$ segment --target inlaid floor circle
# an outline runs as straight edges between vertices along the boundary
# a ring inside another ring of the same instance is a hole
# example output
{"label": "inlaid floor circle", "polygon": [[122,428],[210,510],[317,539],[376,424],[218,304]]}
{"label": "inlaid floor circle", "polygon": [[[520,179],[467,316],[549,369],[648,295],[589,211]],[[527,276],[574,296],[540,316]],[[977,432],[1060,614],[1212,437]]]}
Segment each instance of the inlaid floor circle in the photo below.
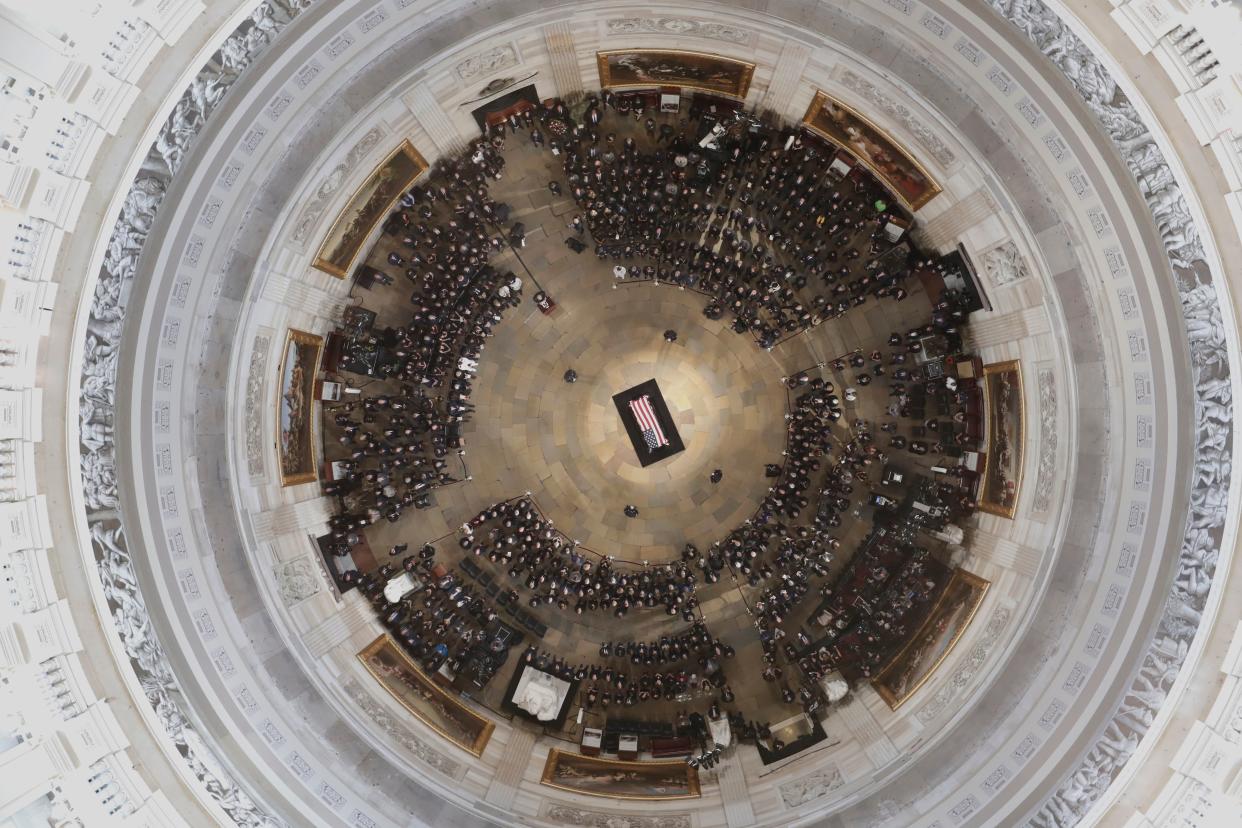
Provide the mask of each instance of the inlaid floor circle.
{"label": "inlaid floor circle", "polygon": [[[562,531],[588,548],[626,560],[660,562],[676,558],[687,541],[704,548],[753,515],[769,487],[762,464],[779,461],[785,438],[785,400],[781,367],[749,337],[703,316],[704,297],[669,286],[644,283],[611,287],[611,272],[593,257],[583,256],[572,280],[547,286],[559,308],[546,318],[532,308],[523,323],[501,326],[487,347],[473,397],[477,410],[466,437],[471,454],[504,459],[487,465],[501,491],[530,491],[545,514]],[[649,379],[656,379],[686,451],[643,468],[611,397]],[[562,379],[570,367],[579,375],[572,385]],[[638,507],[637,518],[624,515],[626,504]],[[717,467],[725,474],[718,484],[709,480]],[[663,333],[677,331],[676,342],[666,342]]]}

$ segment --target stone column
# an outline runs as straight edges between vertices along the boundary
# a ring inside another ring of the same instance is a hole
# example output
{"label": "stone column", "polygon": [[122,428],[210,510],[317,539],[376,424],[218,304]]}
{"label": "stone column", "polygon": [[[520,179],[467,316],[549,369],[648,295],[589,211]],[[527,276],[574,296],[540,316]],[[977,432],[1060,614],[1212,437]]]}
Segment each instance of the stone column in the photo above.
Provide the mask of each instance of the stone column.
{"label": "stone column", "polygon": [[767,109],[784,116],[792,98],[800,86],[804,70],[809,57],[809,49],[804,45],[791,40],[786,42],[775,65],[768,87],[758,105],[762,109]]}
{"label": "stone column", "polygon": [[419,85],[402,97],[403,102],[443,155],[455,155],[465,148],[466,142],[436,99],[425,85]]}
{"label": "stone column", "polygon": [[986,219],[995,213],[997,206],[987,191],[981,187],[922,225],[915,232],[924,247],[939,250],[951,248],[963,233]]}
{"label": "stone column", "polygon": [[898,758],[899,753],[894,744],[887,734],[879,725],[867,704],[867,697],[878,698],[868,685],[858,689],[853,700],[848,705],[834,708],[842,722],[863,748],[864,752],[877,769]]}
{"label": "stone column", "polygon": [[552,68],[552,73],[557,93],[561,98],[570,99],[582,94],[584,90],[575,46],[571,29],[566,22],[549,24],[542,29]]}

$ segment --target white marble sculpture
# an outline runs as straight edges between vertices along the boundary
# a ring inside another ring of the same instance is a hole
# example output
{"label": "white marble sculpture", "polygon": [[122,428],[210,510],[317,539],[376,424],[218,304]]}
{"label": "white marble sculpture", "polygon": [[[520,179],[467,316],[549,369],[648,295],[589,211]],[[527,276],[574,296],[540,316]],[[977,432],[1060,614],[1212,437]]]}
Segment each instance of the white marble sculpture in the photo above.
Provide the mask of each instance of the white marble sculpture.
{"label": "white marble sculpture", "polygon": [[555,685],[555,680],[552,676],[536,671],[528,671],[528,677],[519,691],[514,695],[513,704],[542,721],[551,721],[556,718],[560,705],[560,693]]}
{"label": "white marble sculpture", "polygon": [[837,679],[825,680],[821,686],[829,702],[834,704],[839,701],[847,695],[849,691],[849,685],[844,679],[838,678]]}

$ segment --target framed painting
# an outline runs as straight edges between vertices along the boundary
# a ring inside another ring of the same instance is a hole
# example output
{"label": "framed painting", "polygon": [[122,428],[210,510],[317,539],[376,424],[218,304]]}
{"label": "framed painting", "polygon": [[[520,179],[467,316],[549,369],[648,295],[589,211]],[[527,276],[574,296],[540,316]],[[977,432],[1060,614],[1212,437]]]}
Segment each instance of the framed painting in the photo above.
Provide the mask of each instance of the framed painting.
{"label": "framed painting", "polygon": [[377,224],[382,221],[397,201],[428,168],[428,163],[408,141],[403,142],[379,164],[352,195],[331,226],[312,263],[315,268],[343,279],[350,274],[363,248]]}
{"label": "framed painting", "polygon": [[986,435],[986,451],[978,499],[979,509],[1011,520],[1016,512],[1022,469],[1025,432],[1025,417],[1021,367],[1017,360],[985,365],[982,375]]}
{"label": "framed painting", "polygon": [[897,710],[926,682],[948,655],[964,633],[986,595],[990,582],[964,570],[956,569],[925,620],[910,640],[872,680],[872,684],[891,709]]}
{"label": "framed painting", "polygon": [[746,97],[756,64],[708,53],[655,49],[633,49],[596,52],[601,88],[685,87],[741,99]]}
{"label": "framed painting", "polygon": [[449,741],[475,756],[481,756],[495,727],[494,722],[470,709],[455,696],[429,678],[389,635],[383,634],[358,654],[359,659],[367,670],[404,708]]}
{"label": "framed painting", "polygon": [[694,798],[700,797],[700,786],[697,768],[690,767],[684,760],[672,761],[647,761],[635,762],[593,757],[552,749],[548,755],[540,782],[548,786],[590,796],[637,800],[660,800]]}
{"label": "framed painting", "polygon": [[277,411],[279,469],[282,487],[317,480],[317,474],[313,416],[314,383],[323,347],[323,339],[316,335],[288,328],[282,357],[280,373],[280,394]]}
{"label": "framed painting", "polygon": [[846,150],[871,171],[912,213],[923,207],[942,190],[925,169],[891,137],[856,111],[822,91],[817,92],[803,119],[804,126]]}

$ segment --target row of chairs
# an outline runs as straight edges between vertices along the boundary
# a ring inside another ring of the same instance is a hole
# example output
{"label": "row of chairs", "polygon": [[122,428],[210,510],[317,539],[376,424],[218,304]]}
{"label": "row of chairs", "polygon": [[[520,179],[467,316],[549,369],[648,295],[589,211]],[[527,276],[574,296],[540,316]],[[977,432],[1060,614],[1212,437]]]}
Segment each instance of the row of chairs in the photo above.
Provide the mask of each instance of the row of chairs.
{"label": "row of chairs", "polygon": [[513,617],[515,621],[540,639],[544,638],[549,628],[515,602],[510,602],[506,596],[507,590],[503,591],[490,573],[485,571],[471,557],[463,557],[459,563],[460,569],[468,576],[477,582],[484,593],[494,600],[499,607]]}

